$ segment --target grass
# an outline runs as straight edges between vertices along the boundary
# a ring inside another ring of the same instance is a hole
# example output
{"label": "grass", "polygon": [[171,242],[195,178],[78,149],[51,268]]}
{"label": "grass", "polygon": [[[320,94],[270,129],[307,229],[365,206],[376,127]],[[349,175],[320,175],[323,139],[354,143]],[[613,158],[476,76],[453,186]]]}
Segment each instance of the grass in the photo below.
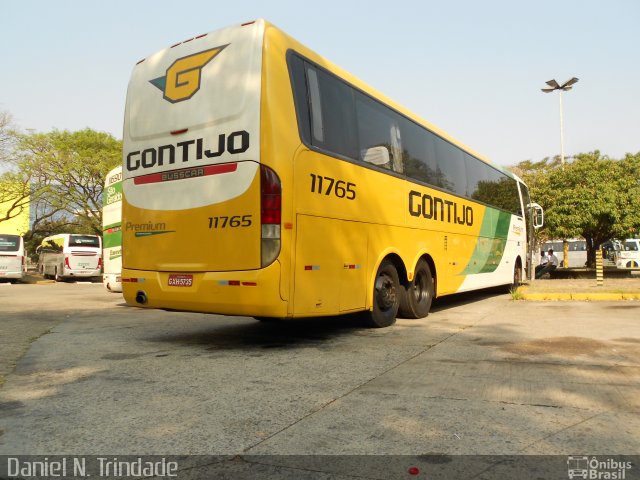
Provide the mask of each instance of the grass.
{"label": "grass", "polygon": [[516,286],[514,286],[510,288],[509,293],[511,297],[512,300],[524,300],[524,296],[520,288]]}

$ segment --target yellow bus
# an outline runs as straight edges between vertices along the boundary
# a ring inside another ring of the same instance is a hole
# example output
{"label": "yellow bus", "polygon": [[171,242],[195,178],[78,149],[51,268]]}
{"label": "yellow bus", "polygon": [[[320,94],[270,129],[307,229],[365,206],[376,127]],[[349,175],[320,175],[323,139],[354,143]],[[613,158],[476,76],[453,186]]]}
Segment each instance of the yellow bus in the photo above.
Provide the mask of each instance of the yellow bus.
{"label": "yellow bus", "polygon": [[124,129],[123,174],[123,293],[128,305],[255,317],[263,319],[336,315],[362,311],[372,327],[393,325],[397,316],[416,318],[427,316],[433,297],[520,281],[526,264],[530,203],[526,186],[516,176],[490,163],[449,136],[306,47],[263,19],[187,39],[138,62],[133,71],[127,94]]}

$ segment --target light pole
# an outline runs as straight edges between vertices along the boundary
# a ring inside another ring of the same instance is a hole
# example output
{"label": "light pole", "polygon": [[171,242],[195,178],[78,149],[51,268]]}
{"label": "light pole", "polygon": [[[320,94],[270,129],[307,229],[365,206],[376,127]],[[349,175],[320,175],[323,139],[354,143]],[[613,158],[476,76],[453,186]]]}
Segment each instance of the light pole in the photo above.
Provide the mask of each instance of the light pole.
{"label": "light pole", "polygon": [[[560,133],[561,155],[561,167],[563,171],[565,162],[564,157],[564,146],[563,123],[563,115],[562,92],[571,90],[574,84],[578,82],[579,78],[573,77],[560,86],[555,79],[550,80],[545,83],[550,87],[540,89],[545,93],[550,93],[556,90],[559,91],[560,115]],[[563,248],[564,268],[569,268],[568,253],[568,242],[565,238],[563,241]]]}
{"label": "light pole", "polygon": [[562,92],[567,91],[572,89],[574,84],[578,82],[579,78],[573,77],[560,86],[555,79],[547,81],[546,84],[551,88],[542,88],[541,90],[546,93],[550,93],[556,90],[560,91],[559,92],[560,104],[560,132],[561,154],[561,165],[564,170],[564,147],[563,124],[563,115]]}

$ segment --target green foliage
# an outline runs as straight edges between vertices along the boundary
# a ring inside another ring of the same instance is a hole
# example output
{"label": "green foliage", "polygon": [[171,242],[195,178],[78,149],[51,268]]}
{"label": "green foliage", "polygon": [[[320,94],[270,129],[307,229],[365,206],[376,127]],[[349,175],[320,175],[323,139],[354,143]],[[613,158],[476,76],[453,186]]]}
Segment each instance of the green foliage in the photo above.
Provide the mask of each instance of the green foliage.
{"label": "green foliage", "polygon": [[610,238],[626,238],[636,235],[640,227],[640,153],[634,155],[628,154],[623,160],[614,160],[601,155],[599,151],[577,155],[563,166],[555,159],[546,159],[538,163],[522,162],[512,169],[528,183],[532,199],[543,206],[545,210],[545,225],[540,233],[546,238],[568,239],[583,236],[587,242],[588,263],[592,265],[595,261],[595,248]]}
{"label": "green foliage", "polygon": [[17,169],[30,178],[32,189],[32,209],[35,205],[37,215],[36,224],[49,221],[60,221],[76,227],[82,226],[85,233],[100,234],[102,229],[102,196],[104,180],[106,173],[121,162],[121,143],[109,134],[88,129],[75,132],[54,130],[48,133],[31,133],[18,135],[14,158]]}

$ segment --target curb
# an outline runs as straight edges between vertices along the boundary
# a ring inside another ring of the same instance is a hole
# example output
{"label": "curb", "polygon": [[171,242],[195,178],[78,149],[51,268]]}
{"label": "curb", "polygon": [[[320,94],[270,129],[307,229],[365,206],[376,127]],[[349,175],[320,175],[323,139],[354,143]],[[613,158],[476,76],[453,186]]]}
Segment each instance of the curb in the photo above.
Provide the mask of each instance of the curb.
{"label": "curb", "polygon": [[632,300],[640,300],[640,293],[633,293],[629,292],[623,293],[614,293],[608,292],[598,293],[594,292],[588,293],[551,292],[541,293],[527,293],[526,288],[519,288],[518,291],[521,299],[533,301],[609,301]]}

